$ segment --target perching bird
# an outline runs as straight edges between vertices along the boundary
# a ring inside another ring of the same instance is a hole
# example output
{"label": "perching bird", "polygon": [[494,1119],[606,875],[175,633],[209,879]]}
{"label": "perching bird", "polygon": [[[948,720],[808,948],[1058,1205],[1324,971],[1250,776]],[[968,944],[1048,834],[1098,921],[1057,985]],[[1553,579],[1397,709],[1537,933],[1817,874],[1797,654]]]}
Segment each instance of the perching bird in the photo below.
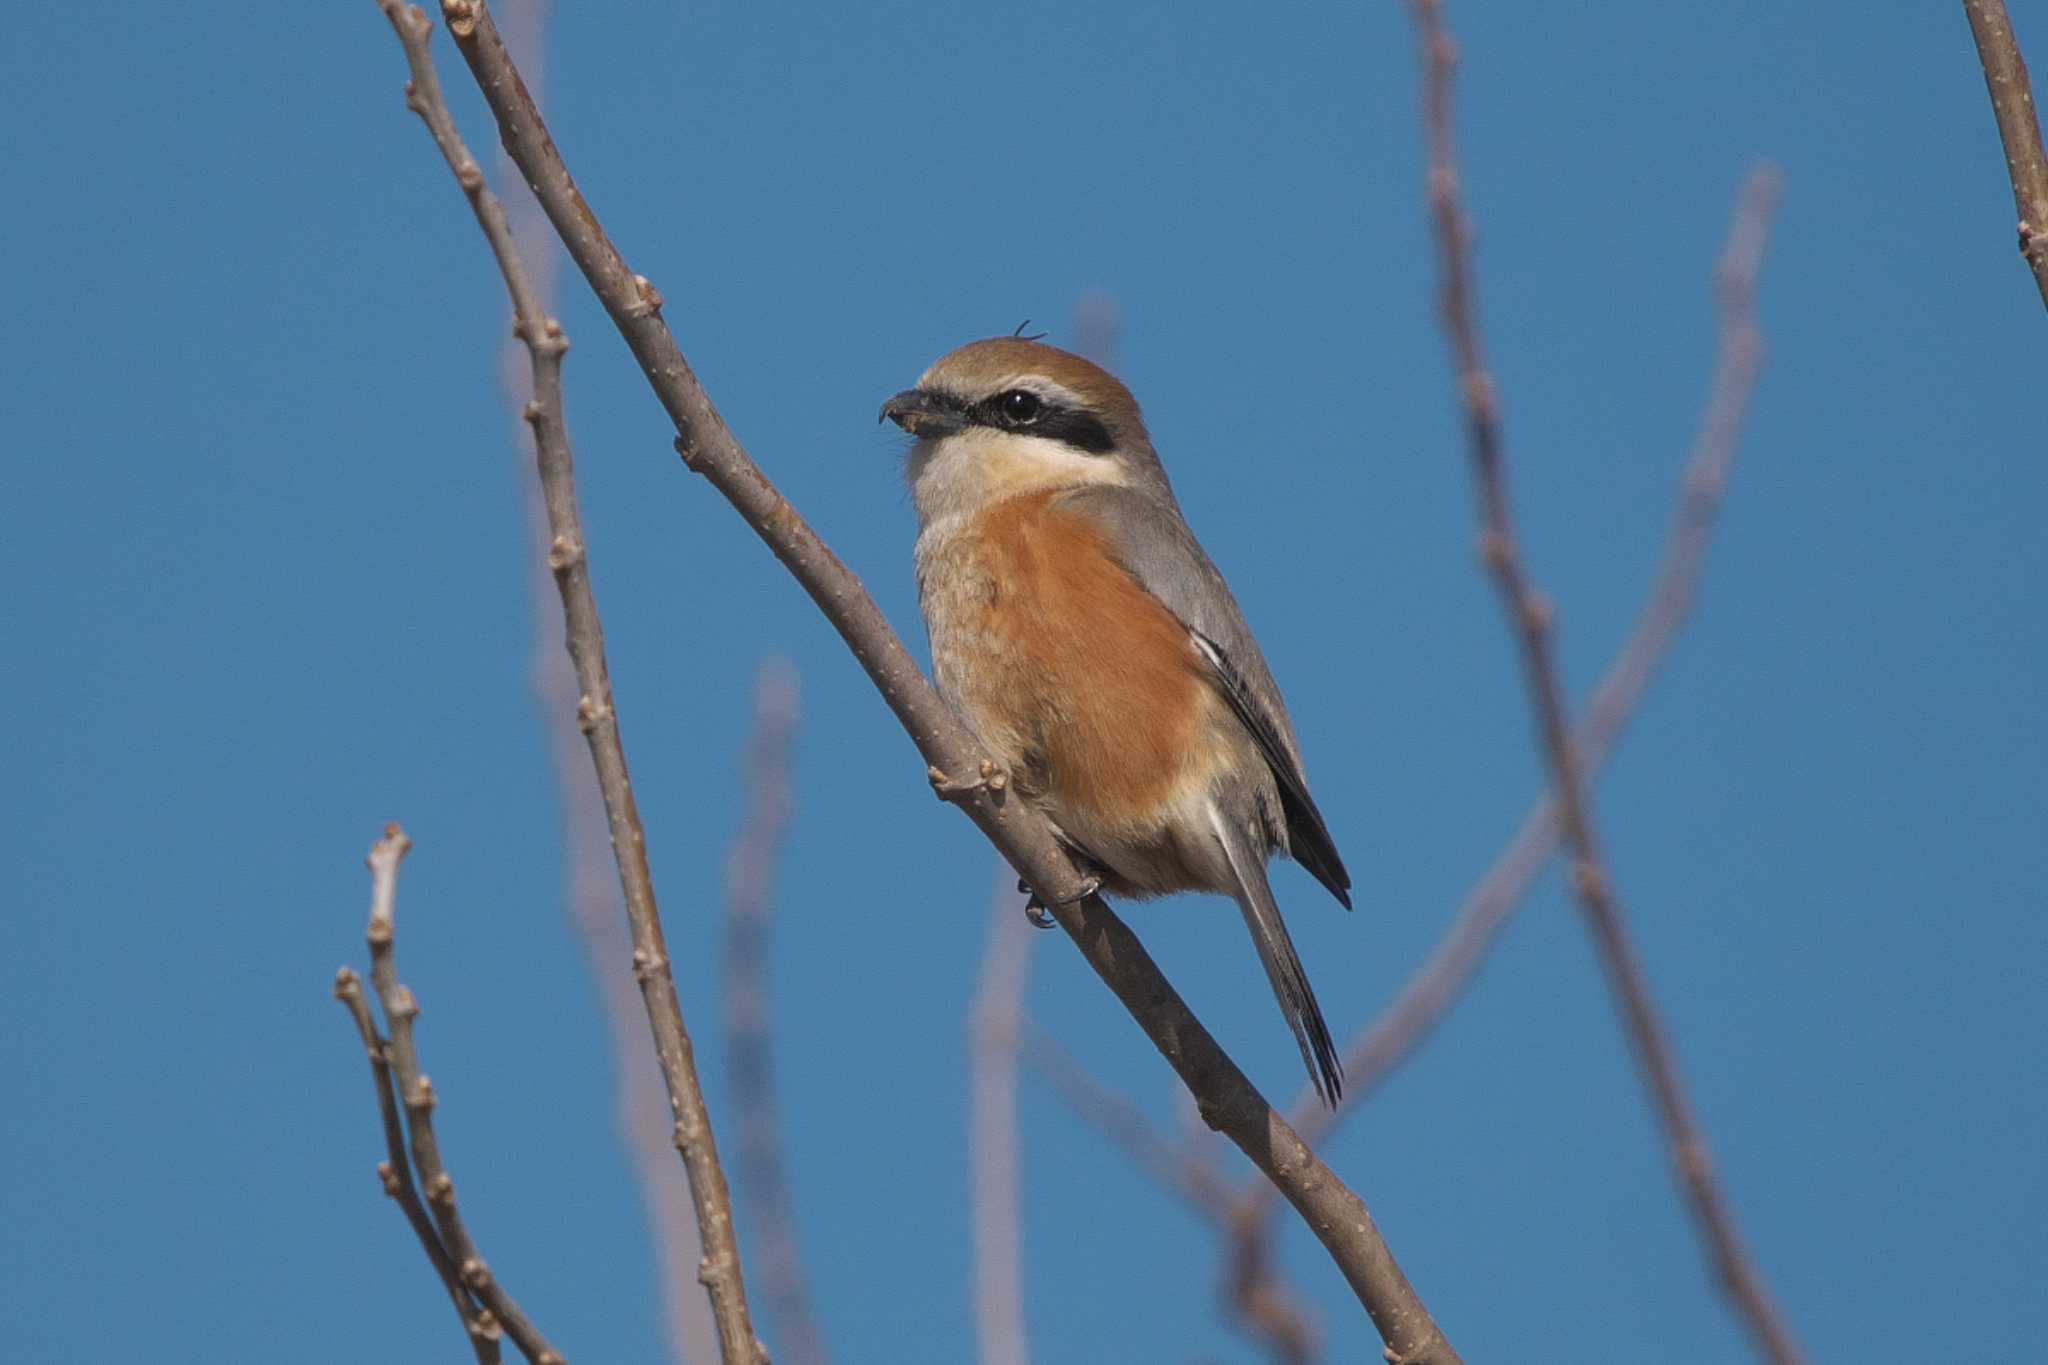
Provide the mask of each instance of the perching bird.
{"label": "perching bird", "polygon": [[1083,357],[1024,338],[999,336],[948,353],[880,411],[914,436],[907,471],[921,525],[915,567],[939,692],[961,715],[1017,793],[1050,820],[1061,840],[1110,893],[1140,898],[1185,890],[1220,891],[1236,900],[1320,1096],[1333,1106],[1342,1088],[1339,1057],[1267,880],[1266,864],[1275,851],[1290,854],[1349,908],[1349,877],[1308,789],[1291,718],[1230,589],[1187,527],[1133,397],[1120,381]]}

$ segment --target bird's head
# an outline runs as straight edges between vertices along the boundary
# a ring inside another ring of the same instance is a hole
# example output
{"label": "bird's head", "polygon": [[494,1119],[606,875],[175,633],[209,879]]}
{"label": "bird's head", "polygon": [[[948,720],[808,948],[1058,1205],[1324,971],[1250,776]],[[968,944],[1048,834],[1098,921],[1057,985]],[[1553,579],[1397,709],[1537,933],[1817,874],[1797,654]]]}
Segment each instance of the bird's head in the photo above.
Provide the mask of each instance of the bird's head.
{"label": "bird's head", "polygon": [[1164,487],[1165,480],[1135,399],[1121,382],[1087,358],[1022,337],[999,337],[963,345],[934,362],[914,387],[887,400],[879,414],[917,438],[909,454],[908,473],[920,515],[927,523],[950,514],[969,514],[993,501],[1035,491],[1097,483]]}

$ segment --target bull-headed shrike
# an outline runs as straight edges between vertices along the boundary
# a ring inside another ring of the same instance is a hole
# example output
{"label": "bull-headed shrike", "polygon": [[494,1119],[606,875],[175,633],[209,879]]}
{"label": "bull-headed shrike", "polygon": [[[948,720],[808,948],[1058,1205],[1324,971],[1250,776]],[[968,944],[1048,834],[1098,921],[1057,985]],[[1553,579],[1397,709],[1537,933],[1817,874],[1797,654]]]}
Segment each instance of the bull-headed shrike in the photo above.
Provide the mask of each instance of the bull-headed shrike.
{"label": "bull-headed shrike", "polygon": [[1266,864],[1276,851],[1292,856],[1349,909],[1350,880],[1308,787],[1293,725],[1264,658],[1228,587],[1187,526],[1133,396],[1113,375],[1080,356],[1021,337],[996,337],[952,350],[880,411],[916,438],[906,466],[920,525],[915,568],[939,692],[963,718],[1018,796],[1049,819],[1061,841],[1109,893],[1138,898],[1196,889],[1229,895],[1241,909],[1271,984],[1320,1096],[1334,1106],[1342,1083],[1338,1054],[1268,882]]}

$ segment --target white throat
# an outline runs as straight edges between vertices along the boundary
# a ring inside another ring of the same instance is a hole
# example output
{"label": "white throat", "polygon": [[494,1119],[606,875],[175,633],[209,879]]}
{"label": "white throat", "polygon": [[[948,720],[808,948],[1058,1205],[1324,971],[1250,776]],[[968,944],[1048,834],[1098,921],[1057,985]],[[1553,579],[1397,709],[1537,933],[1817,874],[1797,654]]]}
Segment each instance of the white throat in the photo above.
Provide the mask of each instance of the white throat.
{"label": "white throat", "polygon": [[915,505],[924,528],[974,515],[994,503],[1032,492],[1091,484],[1126,484],[1123,461],[1111,455],[1092,455],[1049,438],[982,427],[971,427],[937,440],[921,440],[912,447],[906,468]]}

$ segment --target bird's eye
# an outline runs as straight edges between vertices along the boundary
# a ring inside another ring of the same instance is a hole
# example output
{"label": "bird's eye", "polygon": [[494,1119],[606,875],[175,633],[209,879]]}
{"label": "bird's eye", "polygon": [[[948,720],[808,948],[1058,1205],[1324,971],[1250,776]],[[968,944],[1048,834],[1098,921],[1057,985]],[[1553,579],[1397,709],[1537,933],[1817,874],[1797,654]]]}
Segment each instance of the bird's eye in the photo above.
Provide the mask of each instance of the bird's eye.
{"label": "bird's eye", "polygon": [[1038,396],[1026,390],[1013,390],[1004,393],[997,399],[999,411],[1006,420],[1020,424],[1028,424],[1036,420],[1042,410],[1042,402]]}

